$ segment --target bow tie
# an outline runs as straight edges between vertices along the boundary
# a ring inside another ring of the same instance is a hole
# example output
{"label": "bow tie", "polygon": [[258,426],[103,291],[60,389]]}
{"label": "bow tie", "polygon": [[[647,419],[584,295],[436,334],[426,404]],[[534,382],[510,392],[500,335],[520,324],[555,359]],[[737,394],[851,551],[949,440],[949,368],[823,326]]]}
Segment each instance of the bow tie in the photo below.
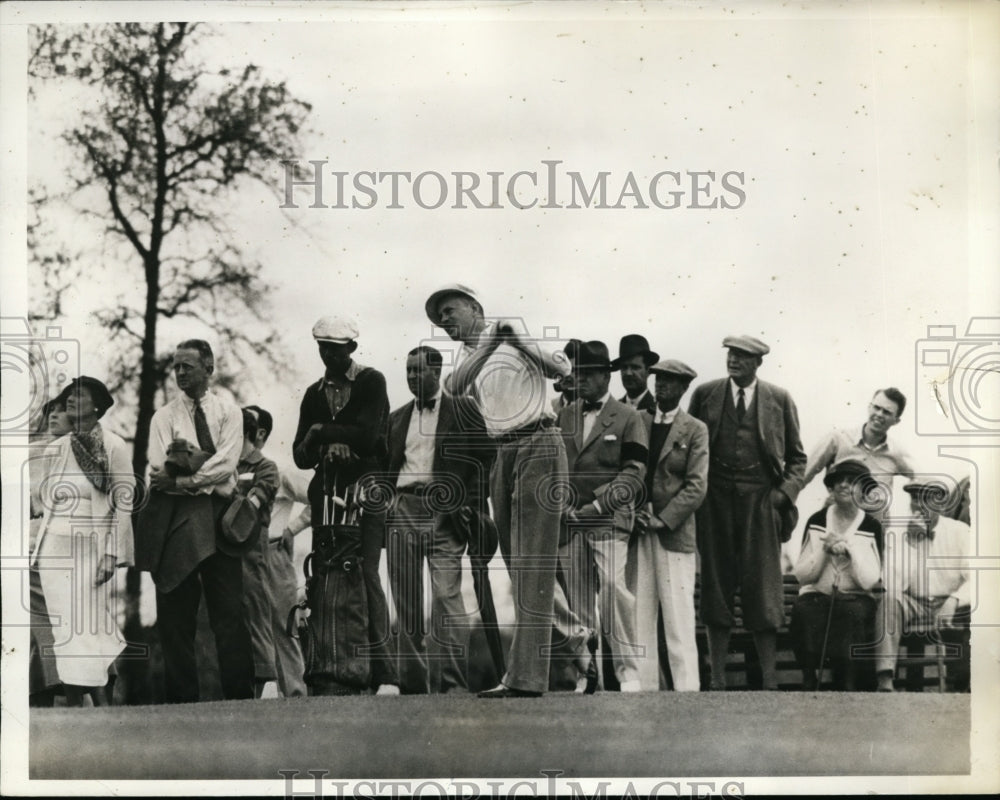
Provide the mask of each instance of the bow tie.
{"label": "bow tie", "polygon": [[436,405],[436,398],[433,398],[422,403],[418,401],[416,403],[417,410],[421,412],[426,411],[433,411]]}
{"label": "bow tie", "polygon": [[598,412],[601,410],[603,403],[600,401],[593,401],[583,400],[583,409],[584,413],[594,412]]}

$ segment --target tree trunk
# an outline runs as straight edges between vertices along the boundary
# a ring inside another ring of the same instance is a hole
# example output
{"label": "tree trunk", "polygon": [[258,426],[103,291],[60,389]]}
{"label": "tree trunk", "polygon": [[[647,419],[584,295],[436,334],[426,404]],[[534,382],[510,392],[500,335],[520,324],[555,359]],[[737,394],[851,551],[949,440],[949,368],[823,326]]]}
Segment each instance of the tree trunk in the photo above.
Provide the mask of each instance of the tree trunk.
{"label": "tree trunk", "polygon": [[[145,265],[147,284],[137,418],[132,465],[134,474],[143,485],[138,495],[142,504],[146,498],[145,475],[148,464],[148,450],[155,397],[159,378],[156,364],[157,306],[159,298],[159,262],[151,257]],[[141,586],[141,572],[133,567],[128,569],[126,579],[124,637],[133,646],[128,650],[134,657],[123,660],[121,676],[124,684],[124,697],[127,704],[150,703],[151,696],[148,684],[150,650],[142,629],[140,614]],[[143,653],[136,647],[147,648]]]}

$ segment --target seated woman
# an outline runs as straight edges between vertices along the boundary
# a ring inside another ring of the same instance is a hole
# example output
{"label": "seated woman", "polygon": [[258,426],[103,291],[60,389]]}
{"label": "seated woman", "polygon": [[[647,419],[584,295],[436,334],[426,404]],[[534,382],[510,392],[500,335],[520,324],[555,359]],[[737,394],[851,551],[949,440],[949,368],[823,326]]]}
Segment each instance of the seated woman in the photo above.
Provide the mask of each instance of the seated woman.
{"label": "seated woman", "polygon": [[103,382],[83,376],[71,382],[64,405],[74,432],[57,439],[47,448],[36,493],[43,515],[32,549],[30,563],[37,568],[52,627],[56,668],[69,705],[82,706],[84,695],[90,695],[95,706],[109,702],[104,690],[109,678],[109,669],[124,647],[111,602],[110,582],[116,568],[132,562],[131,504],[136,490],[128,447],[120,437],[102,428],[98,421],[114,402]]}
{"label": "seated woman", "polygon": [[802,587],[793,609],[790,629],[793,639],[796,657],[803,672],[803,688],[808,691],[817,690],[822,673],[824,653],[828,656],[833,670],[834,689],[851,691],[856,688],[859,663],[851,658],[851,645],[871,643],[876,603],[872,591],[880,579],[884,544],[881,524],[862,509],[866,496],[878,485],[865,463],[847,458],[831,467],[823,480],[831,492],[832,503],[811,516],[807,522],[801,551],[794,572]]}

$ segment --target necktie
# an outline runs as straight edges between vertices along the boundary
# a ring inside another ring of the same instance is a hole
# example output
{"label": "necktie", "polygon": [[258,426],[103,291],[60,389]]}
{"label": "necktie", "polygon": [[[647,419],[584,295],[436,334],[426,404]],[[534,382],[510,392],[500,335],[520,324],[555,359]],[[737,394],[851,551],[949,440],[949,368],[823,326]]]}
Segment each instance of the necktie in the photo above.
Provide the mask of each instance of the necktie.
{"label": "necktie", "polygon": [[736,409],[738,418],[741,422],[746,412],[745,396],[744,389],[740,388],[738,391],[738,400]]}
{"label": "necktie", "polygon": [[428,400],[421,404],[418,400],[417,403],[417,408],[419,412],[428,411],[434,411],[436,404],[436,398]]}
{"label": "necktie", "polygon": [[599,412],[602,406],[602,401],[591,401],[583,400],[583,409],[584,413],[593,412]]}
{"label": "necktie", "polygon": [[195,400],[194,417],[195,428],[199,447],[204,451],[210,454],[214,454],[216,450],[209,428],[205,412],[199,400]]}

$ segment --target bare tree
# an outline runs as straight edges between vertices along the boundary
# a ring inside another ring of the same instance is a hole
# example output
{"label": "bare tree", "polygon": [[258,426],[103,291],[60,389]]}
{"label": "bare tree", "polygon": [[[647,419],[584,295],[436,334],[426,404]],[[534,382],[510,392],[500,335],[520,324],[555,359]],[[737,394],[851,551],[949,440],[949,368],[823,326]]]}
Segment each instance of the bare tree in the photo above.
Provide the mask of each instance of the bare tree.
{"label": "bare tree", "polygon": [[[267,81],[256,66],[211,69],[205,47],[212,30],[188,23],[91,25],[34,28],[28,86],[37,91],[45,82],[64,81],[85,89],[97,102],[79,112],[75,123],[61,134],[76,158],[63,199],[83,198],[81,212],[100,218],[107,240],[117,243],[136,273],[125,278],[142,287],[133,301],[116,300],[85,309],[99,322],[116,348],[113,383],[136,399],[133,466],[137,476],[146,473],[150,425],[156,398],[166,379],[169,359],[157,349],[160,321],[188,318],[212,328],[231,354],[242,360],[264,357],[278,364],[276,332],[268,324],[259,264],[247,258],[226,222],[225,201],[248,180],[265,183],[269,163],[299,155],[301,130],[311,106],[294,98],[283,83]],[[67,282],[80,276],[76,255],[41,243],[36,219],[28,229],[34,284],[41,289],[31,302],[36,318],[58,313]],[[126,636],[138,626],[139,575],[131,570],[127,580]]]}

